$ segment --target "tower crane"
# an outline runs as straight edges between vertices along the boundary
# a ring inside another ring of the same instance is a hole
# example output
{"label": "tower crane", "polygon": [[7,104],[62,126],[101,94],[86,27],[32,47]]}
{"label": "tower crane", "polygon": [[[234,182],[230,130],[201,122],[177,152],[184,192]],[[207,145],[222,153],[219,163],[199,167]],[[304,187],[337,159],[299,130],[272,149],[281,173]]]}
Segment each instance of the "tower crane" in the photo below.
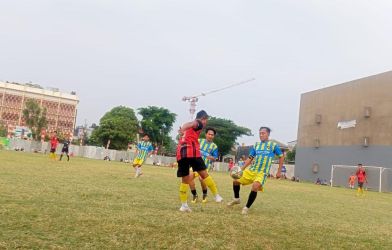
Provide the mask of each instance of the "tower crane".
{"label": "tower crane", "polygon": [[251,78],[251,79],[246,80],[228,85],[227,86],[201,93],[197,95],[191,96],[184,96],[182,99],[182,101],[191,103],[190,104],[190,110],[189,108],[190,115],[190,119],[193,120],[194,114],[196,110],[196,106],[199,99],[199,97],[208,95],[214,93],[218,92],[234,87],[245,84],[247,83],[255,80],[255,78]]}

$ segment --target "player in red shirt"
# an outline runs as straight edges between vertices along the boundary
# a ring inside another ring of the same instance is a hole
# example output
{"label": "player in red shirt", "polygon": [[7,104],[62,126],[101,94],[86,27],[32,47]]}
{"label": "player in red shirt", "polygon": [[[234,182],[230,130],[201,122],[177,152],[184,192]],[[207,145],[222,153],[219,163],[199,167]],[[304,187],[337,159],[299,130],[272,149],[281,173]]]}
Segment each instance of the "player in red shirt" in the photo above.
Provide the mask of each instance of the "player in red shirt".
{"label": "player in red shirt", "polygon": [[57,131],[54,131],[52,136],[50,140],[50,155],[49,155],[51,159],[56,160],[56,156],[55,154],[57,146],[59,142],[57,136]]}
{"label": "player in red shirt", "polygon": [[362,195],[364,194],[363,187],[364,182],[368,183],[367,181],[366,172],[362,164],[358,164],[358,167],[356,173],[357,178],[358,182],[358,186],[357,195],[361,194]]}
{"label": "player in red shirt", "polygon": [[190,176],[190,167],[192,167],[193,171],[198,172],[203,181],[215,196],[215,201],[220,202],[224,201],[218,193],[217,187],[212,177],[208,175],[207,169],[200,153],[200,145],[198,141],[199,136],[207,123],[208,115],[203,109],[202,111],[198,112],[194,121],[186,123],[179,129],[180,137],[177,149],[177,160],[178,164],[177,177],[181,177],[182,181],[179,188],[180,198],[182,205],[180,209],[181,212],[192,212],[187,203],[187,192],[189,188],[189,184],[193,181],[193,174]]}
{"label": "player in red shirt", "polygon": [[354,189],[355,179],[356,181],[356,175],[353,174],[355,173],[352,173],[349,178],[348,180],[349,182],[349,188]]}

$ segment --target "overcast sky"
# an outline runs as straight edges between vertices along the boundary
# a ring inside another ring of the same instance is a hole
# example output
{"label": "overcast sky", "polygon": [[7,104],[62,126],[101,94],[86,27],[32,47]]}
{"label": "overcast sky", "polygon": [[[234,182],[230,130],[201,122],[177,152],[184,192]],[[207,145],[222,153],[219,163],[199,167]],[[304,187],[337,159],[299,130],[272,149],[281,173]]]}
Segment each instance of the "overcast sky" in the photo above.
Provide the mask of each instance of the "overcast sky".
{"label": "overcast sky", "polygon": [[[259,126],[264,125],[272,127],[271,137],[284,142],[295,140],[297,133],[300,93],[391,70],[392,66],[392,1],[388,0],[313,0],[273,0],[209,1],[199,0],[40,0],[0,0],[0,80],[37,83],[46,87],[57,87],[65,91],[76,91],[80,99],[77,124],[98,123],[103,114],[115,106],[122,105],[137,108],[153,105],[167,108],[178,115],[175,128],[189,119],[188,104],[181,101],[182,96],[194,95],[251,78],[257,79],[245,85],[229,89],[200,98],[197,109],[205,109],[210,115],[233,120],[236,124],[250,128],[256,136]],[[253,143],[258,137],[239,138],[240,143]]]}

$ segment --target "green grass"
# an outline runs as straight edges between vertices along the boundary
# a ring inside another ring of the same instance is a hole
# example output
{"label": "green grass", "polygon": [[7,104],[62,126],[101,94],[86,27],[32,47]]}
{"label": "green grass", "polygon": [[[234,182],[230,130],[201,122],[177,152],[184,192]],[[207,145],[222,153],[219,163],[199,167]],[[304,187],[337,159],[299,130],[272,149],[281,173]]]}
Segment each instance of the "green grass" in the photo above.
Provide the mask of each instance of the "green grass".
{"label": "green grass", "polygon": [[[78,249],[82,248],[97,249],[227,249],[384,249],[392,249],[392,218],[391,214],[392,194],[369,192],[363,197],[356,197],[354,190],[318,186],[308,183],[295,183],[288,181],[268,180],[265,192],[259,194],[248,216],[240,215],[242,206],[228,208],[223,204],[217,204],[211,201],[205,205],[191,204],[193,212],[189,214],[183,214],[178,211],[180,205],[178,195],[179,180],[174,169],[149,166],[143,166],[144,174],[140,179],[133,178],[133,171],[129,164],[74,158],[69,162],[54,162],[49,160],[47,156],[20,152],[0,151],[0,249],[27,248],[31,249],[54,248]],[[227,202],[232,196],[231,178],[225,173],[211,173],[218,184],[221,194]],[[246,202],[250,187],[241,187],[242,205]]]}

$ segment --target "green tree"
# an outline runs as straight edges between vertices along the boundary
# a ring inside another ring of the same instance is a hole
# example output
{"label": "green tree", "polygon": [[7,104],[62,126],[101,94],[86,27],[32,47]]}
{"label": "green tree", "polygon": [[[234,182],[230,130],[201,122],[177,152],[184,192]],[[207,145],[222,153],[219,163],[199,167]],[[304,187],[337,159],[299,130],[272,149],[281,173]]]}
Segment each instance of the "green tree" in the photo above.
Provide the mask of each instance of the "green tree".
{"label": "green tree", "polygon": [[7,130],[3,123],[0,121],[0,137],[6,137],[7,135]]}
{"label": "green tree", "polygon": [[292,163],[290,162],[295,162],[296,151],[296,147],[294,147],[293,150],[287,152],[286,155],[286,161]]}
{"label": "green tree", "polygon": [[47,113],[46,108],[41,108],[39,104],[35,101],[36,100],[30,99],[25,102],[25,107],[22,112],[23,113],[23,117],[25,121],[27,126],[31,129],[33,138],[36,140],[40,139],[38,138],[41,132],[42,128],[46,127],[47,123],[46,114]]}
{"label": "green tree", "polygon": [[119,106],[114,108],[105,114],[100,120],[100,124],[93,131],[90,140],[91,143],[97,145],[106,146],[109,140],[110,140],[109,148],[119,150],[126,149],[129,142],[135,140],[136,134],[138,130],[138,121],[135,114],[134,110],[128,107],[123,106]]}
{"label": "green tree", "polygon": [[169,152],[173,150],[173,144],[172,139],[169,134],[172,129],[174,123],[176,119],[176,114],[172,113],[166,108],[153,106],[149,106],[147,107],[139,108],[138,110],[140,115],[142,116],[141,125],[143,131],[149,135],[152,142],[159,145],[161,152]]}
{"label": "green tree", "polygon": [[[226,119],[218,118],[214,117],[210,117],[207,124],[207,127],[211,127],[215,129],[217,134],[214,140],[218,147],[220,155],[225,155],[230,152],[231,148],[233,147],[236,142],[237,138],[243,135],[250,136],[252,135],[251,130],[247,128],[236,125],[233,121]],[[205,133],[202,133],[201,137],[205,137]]]}

